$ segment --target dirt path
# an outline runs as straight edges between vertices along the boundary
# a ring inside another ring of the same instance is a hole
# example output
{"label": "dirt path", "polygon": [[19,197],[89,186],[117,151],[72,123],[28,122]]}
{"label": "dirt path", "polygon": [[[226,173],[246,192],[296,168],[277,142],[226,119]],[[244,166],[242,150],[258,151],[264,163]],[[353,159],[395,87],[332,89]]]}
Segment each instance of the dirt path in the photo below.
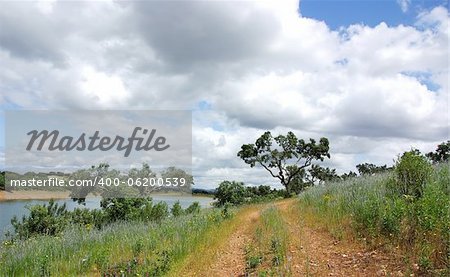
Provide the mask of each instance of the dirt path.
{"label": "dirt path", "polygon": [[[230,236],[221,239],[221,243],[216,248],[212,247],[204,249],[199,253],[195,254],[196,258],[186,261],[184,268],[176,273],[177,276],[206,276],[204,277],[218,276],[222,277],[229,276],[244,276],[246,266],[245,255],[245,247],[251,239],[258,222],[262,206],[257,206],[245,208],[237,213],[230,223]],[[201,260],[203,256],[204,260]]]}
{"label": "dirt path", "polygon": [[367,250],[357,242],[339,241],[335,240],[329,233],[318,226],[315,226],[303,218],[296,206],[296,200],[292,199],[276,203],[288,227],[290,238],[290,242],[287,259],[293,276],[400,276],[404,276],[399,267],[394,261],[398,261],[400,257],[392,257],[393,254],[382,253],[375,250],[371,251]]}

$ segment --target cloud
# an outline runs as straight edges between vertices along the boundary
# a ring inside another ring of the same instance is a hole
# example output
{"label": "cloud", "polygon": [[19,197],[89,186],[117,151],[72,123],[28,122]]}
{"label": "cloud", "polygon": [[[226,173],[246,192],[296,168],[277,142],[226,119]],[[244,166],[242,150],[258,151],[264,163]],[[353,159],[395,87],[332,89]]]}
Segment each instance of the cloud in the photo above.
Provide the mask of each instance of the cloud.
{"label": "cloud", "polygon": [[[261,171],[256,174],[235,156],[241,144],[254,141],[265,129],[281,133],[293,130],[302,138],[328,136],[332,144],[333,159],[328,162],[342,172],[351,169],[359,162],[389,163],[397,153],[412,146],[423,147],[424,151],[432,150],[435,144],[449,137],[448,50],[448,9],[439,7],[421,12],[413,26],[391,26],[381,23],[373,27],[356,24],[334,31],[329,29],[325,22],[299,16],[297,1],[217,1],[213,2],[195,1],[168,2],[140,1],[57,2],[44,4],[8,2],[0,12],[0,29],[0,59],[3,65],[0,71],[0,101],[1,105],[29,109],[197,109],[200,103],[207,103],[207,111],[197,111],[194,117],[193,136],[194,148],[193,169],[198,185],[212,187],[222,179],[238,179],[249,182],[275,182]],[[403,5],[409,6],[409,1],[402,1]]]}
{"label": "cloud", "polygon": [[408,10],[411,3],[411,0],[397,0],[397,2],[401,9],[403,13],[406,13]]}

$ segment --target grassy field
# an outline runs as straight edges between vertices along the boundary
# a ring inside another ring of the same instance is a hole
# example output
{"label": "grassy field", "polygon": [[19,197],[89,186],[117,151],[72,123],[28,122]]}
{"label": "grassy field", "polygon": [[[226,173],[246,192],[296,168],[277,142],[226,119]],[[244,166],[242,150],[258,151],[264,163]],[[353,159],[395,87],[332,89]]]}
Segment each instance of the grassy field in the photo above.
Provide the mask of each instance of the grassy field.
{"label": "grassy field", "polygon": [[300,196],[299,206],[304,214],[311,213],[318,224],[325,226],[330,233],[337,239],[354,238],[360,239],[372,247],[383,245],[388,248],[399,249],[405,256],[405,264],[418,267],[421,274],[440,274],[444,276],[449,273],[450,235],[450,184],[449,163],[434,167],[431,177],[423,187],[423,193],[420,198],[415,199],[409,196],[393,194],[390,189],[395,181],[394,172],[375,176],[354,178],[343,182],[330,183],[324,186],[311,188]]}
{"label": "grassy field", "polygon": [[90,225],[69,227],[55,236],[36,235],[29,238],[4,241],[0,248],[0,276],[211,276],[247,274],[251,276],[288,276],[325,275],[356,276],[363,271],[367,276],[396,273],[435,276],[449,276],[450,235],[450,170],[447,162],[433,167],[418,196],[399,194],[397,189],[400,183],[396,171],[365,177],[359,177],[309,188],[297,198],[229,208],[204,209],[199,213],[166,218],[160,222],[148,221],[116,221],[97,229]]}
{"label": "grassy field", "polygon": [[167,219],[160,223],[120,222],[107,226],[100,230],[88,230],[84,228],[70,228],[58,237],[40,236],[23,241],[18,241],[13,244],[5,242],[0,251],[0,276],[74,276],[78,275],[109,276],[159,276],[164,274],[201,244],[206,243],[210,238],[204,235],[213,228],[219,227],[225,219],[220,209],[209,209],[203,211],[199,214]]}

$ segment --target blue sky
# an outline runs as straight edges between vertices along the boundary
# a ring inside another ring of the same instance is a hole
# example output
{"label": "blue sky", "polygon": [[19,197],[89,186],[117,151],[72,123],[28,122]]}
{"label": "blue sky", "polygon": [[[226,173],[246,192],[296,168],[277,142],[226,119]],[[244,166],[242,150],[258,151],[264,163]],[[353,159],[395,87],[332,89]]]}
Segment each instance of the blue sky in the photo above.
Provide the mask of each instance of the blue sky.
{"label": "blue sky", "polygon": [[361,23],[372,27],[377,25],[381,22],[384,22],[390,26],[396,26],[400,24],[407,25],[413,24],[418,14],[423,11],[440,5],[444,6],[448,6],[448,0],[412,0],[408,1],[404,0],[407,5],[407,10],[402,10],[400,3],[396,0],[301,0],[299,6],[301,15],[324,21],[332,29],[336,30],[343,26],[348,26],[352,24],[357,24]]}

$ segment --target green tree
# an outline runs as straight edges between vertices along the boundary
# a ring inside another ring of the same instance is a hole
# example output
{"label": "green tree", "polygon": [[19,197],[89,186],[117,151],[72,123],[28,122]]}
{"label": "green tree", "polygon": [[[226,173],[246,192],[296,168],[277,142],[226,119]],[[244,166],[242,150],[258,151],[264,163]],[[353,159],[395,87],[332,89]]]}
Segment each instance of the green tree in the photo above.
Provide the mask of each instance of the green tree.
{"label": "green tree", "polygon": [[391,167],[387,167],[387,165],[379,166],[376,165],[371,163],[365,163],[361,164],[355,165],[360,175],[372,175],[386,171],[392,169]]}
{"label": "green tree", "polygon": [[[85,181],[89,180],[93,184],[96,179],[98,183],[102,179],[109,178],[111,179],[120,177],[120,172],[116,170],[110,169],[109,163],[101,163],[96,166],[91,166],[91,168],[79,170],[70,175],[68,179],[74,180],[78,180]],[[103,194],[107,195],[104,190],[108,190],[108,187],[91,185],[93,186],[83,185],[85,186],[75,186],[71,188],[70,198],[75,201],[79,203],[85,203],[85,199],[88,194]],[[115,189],[115,186],[110,186]]]}
{"label": "green tree", "polygon": [[[291,193],[291,183],[293,179],[305,169],[310,167],[313,161],[322,161],[326,158],[330,158],[329,149],[329,142],[327,138],[322,137],[318,143],[312,138],[307,142],[302,139],[298,139],[294,133],[288,132],[286,136],[282,135],[273,137],[271,132],[267,131],[253,144],[243,144],[237,155],[253,168],[256,165],[260,165],[270,173],[272,177],[277,178],[286,189],[287,193]],[[291,166],[296,166],[295,171]]]}
{"label": "green tree", "polygon": [[217,199],[217,205],[222,206],[227,203],[231,204],[236,205],[242,204],[245,200],[247,192],[246,188],[242,182],[228,181],[224,181],[219,184],[219,186],[216,191],[214,199]]}
{"label": "green tree", "polygon": [[318,165],[312,165],[310,169],[308,171],[309,173],[307,177],[306,177],[312,186],[313,185],[317,182],[320,184],[324,184],[327,181],[331,181],[340,179],[339,178],[339,177],[336,173],[336,169],[331,169],[327,167],[322,167]]}
{"label": "green tree", "polygon": [[352,178],[357,177],[357,174],[355,172],[351,171],[347,172],[349,173],[345,173],[340,176],[340,177],[342,180],[346,180]]}
{"label": "green tree", "polygon": [[427,181],[429,181],[433,170],[426,158],[417,151],[411,150],[412,151],[405,152],[398,160],[395,167],[395,171],[397,179],[395,190],[399,195],[407,195],[412,196],[416,198],[420,198],[422,196],[424,187]]}
{"label": "green tree", "polygon": [[[146,178],[155,178],[156,174],[152,171],[147,163],[143,163],[141,168],[140,169],[134,168],[131,169],[128,174],[128,178],[129,178],[133,179],[133,183],[139,183],[136,181],[140,179],[140,182],[144,182],[143,179]],[[144,196],[150,193],[154,188],[155,187],[149,186],[136,186],[139,192],[140,196]]]}
{"label": "green tree", "polygon": [[430,152],[426,154],[427,157],[435,163],[444,162],[449,160],[450,158],[450,140],[446,142],[443,142],[436,147],[438,148],[434,151],[436,152]]}
{"label": "green tree", "polygon": [[[193,176],[189,174],[183,170],[175,167],[170,167],[161,173],[161,176],[166,183],[170,183],[174,186],[170,188],[173,190],[188,192],[190,193],[191,191],[191,187],[194,183]],[[179,185],[175,186],[176,182]]]}
{"label": "green tree", "polygon": [[5,173],[6,172],[2,171],[0,173],[0,190],[5,190]]}

